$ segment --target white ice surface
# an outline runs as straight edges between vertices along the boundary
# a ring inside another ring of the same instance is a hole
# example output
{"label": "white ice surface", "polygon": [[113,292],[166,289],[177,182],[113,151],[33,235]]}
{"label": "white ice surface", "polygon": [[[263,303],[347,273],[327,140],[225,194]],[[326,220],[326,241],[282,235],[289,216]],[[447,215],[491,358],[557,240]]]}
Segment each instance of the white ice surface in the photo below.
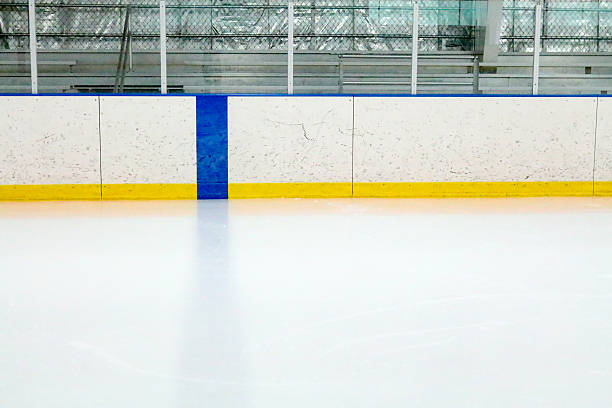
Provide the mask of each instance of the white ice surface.
{"label": "white ice surface", "polygon": [[407,200],[269,200],[180,202],[0,203],[0,408],[139,407],[153,408],[238,407],[273,408],[418,407],[439,408],[488,407],[612,407],[612,199]]}

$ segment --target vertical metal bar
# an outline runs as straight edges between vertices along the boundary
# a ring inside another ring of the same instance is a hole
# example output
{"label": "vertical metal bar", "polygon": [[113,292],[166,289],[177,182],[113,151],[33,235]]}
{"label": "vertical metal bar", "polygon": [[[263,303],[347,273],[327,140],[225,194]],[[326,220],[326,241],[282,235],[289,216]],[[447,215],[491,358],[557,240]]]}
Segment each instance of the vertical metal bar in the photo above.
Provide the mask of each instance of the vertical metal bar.
{"label": "vertical metal bar", "polygon": [[418,4],[417,0],[413,0],[413,16],[412,39],[412,47],[411,70],[411,94],[414,95],[417,93],[417,79],[418,57],[418,40],[419,18],[419,13]]}
{"label": "vertical metal bar", "polygon": [[161,81],[161,94],[167,94],[167,63],[166,24],[166,7],[165,0],[160,0],[160,49]]}
{"label": "vertical metal bar", "polygon": [[[436,49],[441,52],[442,48],[441,28],[440,25],[440,14],[439,3],[435,10],[436,14],[436,32],[437,36],[436,43]],[[460,22],[457,24],[460,25]],[[459,3],[460,5],[460,0]]]}
{"label": "vertical metal bar", "polygon": [[352,8],[351,27],[351,31],[352,35],[351,40],[351,50],[356,50],[355,42],[356,26],[355,24],[356,16],[355,0],[352,0]]}
{"label": "vertical metal bar", "polygon": [[128,35],[128,39],[129,63],[129,71],[132,71],[133,69],[133,64],[132,45],[132,35],[130,32]]}
{"label": "vertical metal bar", "polygon": [[[266,4],[267,6],[266,10],[267,28],[266,32],[269,36],[268,37],[268,49],[272,49],[273,47],[273,38],[271,35],[272,33],[270,19],[270,0],[266,0]],[[211,20],[211,24],[212,26],[212,22]]]}
{"label": "vertical metal bar", "polygon": [[542,3],[537,3],[535,11],[535,28],[534,43],[533,66],[533,81],[532,94],[537,96],[539,85],[539,72],[541,45],[542,14]]}
{"label": "vertical metal bar", "polygon": [[541,38],[543,37],[545,38],[547,34],[548,18],[548,5],[546,0],[542,0],[542,21]]}
{"label": "vertical metal bar", "polygon": [[[128,56],[126,55],[123,60],[123,65],[121,71],[119,90],[122,94],[124,92],[124,88],[125,78],[127,72]],[[129,5],[126,10],[126,21],[127,25],[126,40],[126,46],[125,48],[126,54],[129,52],[130,40],[131,35],[129,31],[129,26],[131,9]]]}
{"label": "vertical metal bar", "polygon": [[344,76],[344,65],[342,55],[339,55],[339,71],[338,88],[338,92],[339,94],[343,94]]}
{"label": "vertical metal bar", "polygon": [[310,32],[312,36],[310,39],[311,46],[314,47],[311,49],[317,49],[317,40],[315,35],[316,33],[316,0],[311,0],[310,19],[311,28]]}
{"label": "vertical metal bar", "polygon": [[[125,78],[127,71],[128,59],[128,55],[127,55],[126,55],[123,60],[123,65],[121,71],[120,81],[119,86],[119,92],[123,93],[124,91]],[[126,40],[126,54],[127,54],[129,45],[129,35],[128,33],[128,37]],[[129,6],[128,8],[128,19],[129,17]]]}
{"label": "vertical metal bar", "polygon": [[128,38],[129,6],[126,9],[124,21],[124,26],[122,34],[119,57],[116,72],[114,85],[113,92],[116,93],[120,91],[120,87],[121,79],[125,65],[126,51],[127,44]]}
{"label": "vertical metal bar", "polygon": [[129,57],[129,70],[132,71],[133,69],[133,63],[132,46],[132,42],[131,23],[131,19],[132,18],[128,19],[128,37]]}
{"label": "vertical metal bar", "polygon": [[38,94],[38,82],[37,59],[37,49],[36,26],[35,4],[35,0],[29,0],[29,7],[28,11],[29,15],[29,40],[30,60],[31,82],[31,90],[32,94]]}
{"label": "vertical metal bar", "polygon": [[[213,17],[213,8],[210,8],[210,35],[211,33],[210,42],[210,48],[211,52],[213,50],[214,42],[213,36],[215,32],[213,25],[214,18]],[[216,2],[213,0],[212,3],[213,4]]]}
{"label": "vertical metal bar", "polygon": [[601,0],[598,0],[597,17],[597,23],[596,34],[597,38],[596,43],[596,52],[600,52],[600,39],[601,41],[600,33],[600,29],[601,17],[600,13],[602,5],[601,4]]}
{"label": "vertical metal bar", "polygon": [[293,0],[288,0],[288,41],[287,45],[288,51],[288,74],[287,78],[288,86],[288,94],[293,94],[294,82],[294,48],[294,17]]}
{"label": "vertical metal bar", "polygon": [[479,61],[478,57],[474,57],[473,66],[473,93],[478,95],[479,91]]}

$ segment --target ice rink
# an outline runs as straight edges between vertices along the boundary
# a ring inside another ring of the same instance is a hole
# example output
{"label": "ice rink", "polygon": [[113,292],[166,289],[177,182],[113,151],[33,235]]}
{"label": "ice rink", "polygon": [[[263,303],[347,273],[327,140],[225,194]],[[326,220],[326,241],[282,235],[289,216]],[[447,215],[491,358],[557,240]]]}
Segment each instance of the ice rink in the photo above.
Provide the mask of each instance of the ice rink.
{"label": "ice rink", "polygon": [[135,202],[78,202],[0,203],[0,408],[136,407],[157,408],[281,408],[416,407],[439,408],[612,407],[612,198],[534,198],[508,199],[378,200],[374,199]]}

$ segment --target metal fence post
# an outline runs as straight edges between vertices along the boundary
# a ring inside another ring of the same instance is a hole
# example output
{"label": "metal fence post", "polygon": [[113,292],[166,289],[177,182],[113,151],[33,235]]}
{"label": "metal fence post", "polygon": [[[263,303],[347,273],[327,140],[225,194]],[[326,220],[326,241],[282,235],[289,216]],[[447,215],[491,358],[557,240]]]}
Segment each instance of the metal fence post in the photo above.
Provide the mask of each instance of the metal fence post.
{"label": "metal fence post", "polygon": [[167,63],[166,24],[166,7],[165,0],[160,0],[160,54],[161,76],[161,94],[167,94]]}
{"label": "metal fence post", "polygon": [[539,82],[539,71],[540,61],[541,43],[542,21],[542,5],[539,1],[535,9],[535,26],[534,43],[533,66],[533,73],[532,92],[533,96],[538,94]]}
{"label": "metal fence post", "polygon": [[339,54],[338,59],[339,57],[338,67],[339,71],[338,88],[338,92],[339,94],[343,94],[344,90],[344,67],[343,56]]}
{"label": "metal fence post", "polygon": [[473,66],[473,93],[478,95],[479,91],[479,61],[478,57],[474,57]]}
{"label": "metal fence post", "polygon": [[132,41],[131,20],[132,19],[128,19],[128,39],[129,59],[129,70],[132,71],[133,69],[133,56]]}
{"label": "metal fence post", "polygon": [[29,0],[29,7],[28,11],[29,21],[29,42],[30,60],[31,82],[31,94],[38,94],[38,83],[37,60],[37,48],[36,25],[35,4],[35,0]]}
{"label": "metal fence post", "polygon": [[125,72],[127,53],[129,30],[130,11],[130,7],[128,5],[125,10],[125,14],[123,31],[121,40],[120,51],[117,66],[114,85],[113,91],[114,93],[123,92],[123,86],[125,79]]}
{"label": "metal fence post", "polygon": [[413,0],[413,15],[412,38],[412,46],[411,69],[411,94],[416,96],[417,90],[417,79],[418,57],[418,40],[419,18],[419,11],[418,4],[417,0]]}
{"label": "metal fence post", "polygon": [[287,89],[288,94],[293,94],[294,82],[294,42],[294,15],[293,0],[288,0],[288,45],[287,43],[288,51],[288,77],[287,75],[288,91]]}

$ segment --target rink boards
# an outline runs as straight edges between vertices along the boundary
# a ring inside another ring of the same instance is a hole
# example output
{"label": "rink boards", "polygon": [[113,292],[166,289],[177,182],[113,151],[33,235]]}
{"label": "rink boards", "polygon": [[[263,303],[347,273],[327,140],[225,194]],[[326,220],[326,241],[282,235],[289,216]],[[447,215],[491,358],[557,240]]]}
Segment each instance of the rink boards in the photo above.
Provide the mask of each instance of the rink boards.
{"label": "rink boards", "polygon": [[607,97],[447,96],[238,96],[207,95],[187,96],[24,96],[0,96],[0,199],[180,199],[285,197],[401,197],[556,196],[612,195],[612,99]]}

